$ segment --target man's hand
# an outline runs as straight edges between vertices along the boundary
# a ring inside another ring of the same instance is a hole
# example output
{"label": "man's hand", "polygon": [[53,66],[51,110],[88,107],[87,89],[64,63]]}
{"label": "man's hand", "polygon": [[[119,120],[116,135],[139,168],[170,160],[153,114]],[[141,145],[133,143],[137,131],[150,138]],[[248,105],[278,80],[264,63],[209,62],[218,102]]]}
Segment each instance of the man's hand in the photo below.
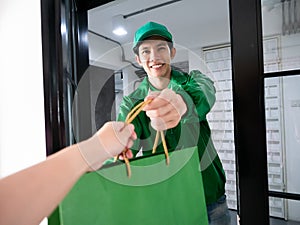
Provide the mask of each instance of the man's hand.
{"label": "man's hand", "polygon": [[151,119],[151,126],[156,130],[160,131],[172,128],[177,126],[180,121],[182,117],[187,111],[187,107],[181,96],[170,89],[165,89],[160,92],[151,92],[144,100],[153,99],[149,104],[145,106],[143,110],[146,111],[146,115]]}

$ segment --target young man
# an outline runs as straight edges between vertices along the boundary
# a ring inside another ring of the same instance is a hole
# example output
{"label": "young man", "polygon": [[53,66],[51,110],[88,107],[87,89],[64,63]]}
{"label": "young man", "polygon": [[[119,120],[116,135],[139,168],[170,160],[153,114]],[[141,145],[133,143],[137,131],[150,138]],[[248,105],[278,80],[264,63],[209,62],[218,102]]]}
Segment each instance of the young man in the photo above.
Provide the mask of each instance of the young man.
{"label": "young man", "polygon": [[[225,190],[225,184],[226,180],[224,171],[220,160],[211,139],[211,131],[205,116],[211,109],[215,101],[215,89],[212,81],[206,76],[199,71],[191,71],[189,74],[178,71],[171,68],[171,61],[175,56],[176,50],[173,46],[173,42],[172,35],[165,26],[154,22],[148,22],[136,31],[134,39],[133,50],[138,64],[143,67],[147,74],[147,76],[136,90],[129,95],[124,97],[120,107],[120,111],[118,120],[124,121],[132,108],[141,102],[148,99],[153,99],[133,121],[138,139],[135,142],[131,150],[134,155],[142,148],[142,155],[147,155],[152,154],[152,149],[155,137],[156,131],[164,131],[167,144],[169,151],[195,146],[197,146],[199,155],[208,214],[208,218],[210,225],[230,225],[230,217],[226,201]],[[157,148],[156,152],[163,152],[163,147],[161,143]]]}

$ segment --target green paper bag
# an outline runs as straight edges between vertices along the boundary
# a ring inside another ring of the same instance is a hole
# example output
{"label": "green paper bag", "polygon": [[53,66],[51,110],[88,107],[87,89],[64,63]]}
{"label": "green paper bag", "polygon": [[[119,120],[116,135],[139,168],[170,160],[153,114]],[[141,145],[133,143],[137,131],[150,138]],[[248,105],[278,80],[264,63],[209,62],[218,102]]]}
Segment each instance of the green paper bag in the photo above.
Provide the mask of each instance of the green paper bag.
{"label": "green paper bag", "polygon": [[49,225],[160,225],[207,225],[207,214],[202,181],[197,150],[196,148],[190,148],[176,151],[170,153],[170,165],[166,166],[164,154],[135,159],[130,162],[132,173],[131,179],[127,177],[125,163],[118,163],[102,169],[98,171],[86,174],[79,180],[54,212],[49,219]]}

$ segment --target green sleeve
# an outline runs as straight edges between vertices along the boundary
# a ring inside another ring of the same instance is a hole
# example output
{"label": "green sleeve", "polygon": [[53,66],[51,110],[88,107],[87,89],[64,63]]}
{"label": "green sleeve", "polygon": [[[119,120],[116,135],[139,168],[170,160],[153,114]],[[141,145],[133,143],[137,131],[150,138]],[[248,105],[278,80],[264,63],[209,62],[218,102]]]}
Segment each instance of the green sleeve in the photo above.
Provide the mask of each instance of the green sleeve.
{"label": "green sleeve", "polygon": [[126,119],[126,117],[130,111],[132,107],[132,104],[130,100],[127,96],[124,96],[122,101],[120,105],[119,113],[117,119],[119,121],[125,121]]}
{"label": "green sleeve", "polygon": [[[190,72],[190,76],[188,77],[188,81],[182,86],[186,93],[190,96],[192,100],[199,117],[200,121],[205,120],[206,118],[207,113],[210,112],[210,111],[214,104],[216,99],[215,94],[216,92],[213,81],[208,77],[197,70],[194,70]],[[189,105],[191,100],[182,95]]]}

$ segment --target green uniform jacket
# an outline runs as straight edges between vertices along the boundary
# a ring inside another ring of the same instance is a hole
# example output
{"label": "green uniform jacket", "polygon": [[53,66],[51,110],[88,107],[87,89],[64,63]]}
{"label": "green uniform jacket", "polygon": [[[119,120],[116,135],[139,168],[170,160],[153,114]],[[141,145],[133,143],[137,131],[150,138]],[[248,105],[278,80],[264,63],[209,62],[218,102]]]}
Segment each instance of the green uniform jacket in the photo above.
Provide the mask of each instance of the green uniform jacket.
{"label": "green uniform jacket", "polygon": [[[171,75],[171,79],[168,87],[182,96],[188,108],[177,127],[165,131],[165,136],[167,144],[168,150],[172,151],[189,147],[197,146],[202,173],[206,203],[207,204],[215,202],[225,193],[225,184],[226,180],[224,171],[220,160],[211,139],[211,132],[206,116],[215,102],[215,89],[213,81],[199,71],[195,70],[191,71],[190,74],[172,70]],[[152,149],[155,138],[156,132],[150,125],[150,120],[143,110],[133,121],[134,126],[138,138],[131,149],[135,156],[141,149],[144,156],[152,154]],[[127,115],[131,110],[135,106],[144,100],[150,90],[155,90],[146,77],[135,91],[129,95],[124,97],[120,107],[118,121],[125,121]],[[156,152],[163,152],[163,147],[161,142],[157,148]]]}

